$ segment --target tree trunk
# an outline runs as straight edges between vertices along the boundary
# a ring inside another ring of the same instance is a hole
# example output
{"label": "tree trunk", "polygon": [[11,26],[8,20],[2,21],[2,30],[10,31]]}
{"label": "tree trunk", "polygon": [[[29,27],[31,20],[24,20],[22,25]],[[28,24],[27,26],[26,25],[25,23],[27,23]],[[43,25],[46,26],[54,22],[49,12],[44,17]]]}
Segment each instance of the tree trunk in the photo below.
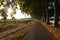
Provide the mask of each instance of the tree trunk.
{"label": "tree trunk", "polygon": [[46,0],[46,23],[49,23],[49,18],[48,7],[48,1]]}
{"label": "tree trunk", "polygon": [[6,16],[4,16],[4,20],[6,20]]}
{"label": "tree trunk", "polygon": [[46,22],[46,12],[45,7],[46,9],[46,4],[45,0],[43,0],[43,21]]}
{"label": "tree trunk", "polygon": [[59,17],[59,12],[60,14],[59,10],[60,12],[60,6],[59,8],[60,2],[59,4],[58,0],[54,0],[55,6],[54,16],[55,16],[54,22],[54,26],[58,27],[59,25],[58,26]]}

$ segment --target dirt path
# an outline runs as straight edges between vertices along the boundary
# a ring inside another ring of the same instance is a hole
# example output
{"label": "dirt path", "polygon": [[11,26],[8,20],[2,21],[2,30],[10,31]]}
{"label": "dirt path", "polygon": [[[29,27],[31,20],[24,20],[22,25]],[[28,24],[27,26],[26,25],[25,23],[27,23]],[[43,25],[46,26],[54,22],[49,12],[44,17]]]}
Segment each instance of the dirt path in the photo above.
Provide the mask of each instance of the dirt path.
{"label": "dirt path", "polygon": [[30,23],[22,24],[21,26],[14,28],[10,29],[0,33],[0,38],[3,38],[4,36],[8,36],[7,35],[17,31],[25,27],[32,22],[28,22]]}
{"label": "dirt path", "polygon": [[24,40],[57,40],[53,37],[55,36],[50,32],[38,22],[36,22],[34,26],[33,24],[33,27],[32,27],[24,38]]}

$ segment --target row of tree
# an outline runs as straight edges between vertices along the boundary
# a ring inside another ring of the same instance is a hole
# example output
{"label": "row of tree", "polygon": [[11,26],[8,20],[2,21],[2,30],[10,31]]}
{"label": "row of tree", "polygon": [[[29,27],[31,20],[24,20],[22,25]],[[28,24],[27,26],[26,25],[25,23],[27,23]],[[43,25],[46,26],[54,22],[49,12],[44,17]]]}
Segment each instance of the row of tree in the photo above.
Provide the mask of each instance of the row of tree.
{"label": "row of tree", "polygon": [[22,11],[28,13],[26,14],[30,14],[33,18],[41,19],[46,22],[49,23],[49,19],[52,15],[54,18],[54,26],[59,26],[58,23],[58,22],[60,19],[59,20],[60,13],[59,9],[60,11],[60,0],[20,0],[20,7]]}
{"label": "row of tree", "polygon": [[20,6],[21,11],[24,13],[24,12],[31,15],[33,19],[34,18],[40,19],[46,22],[47,23],[49,23],[49,19],[52,15],[54,18],[54,26],[58,26],[58,23],[60,14],[59,9],[60,11],[60,5],[59,7],[60,3],[60,0],[9,0],[12,2],[10,2],[7,0],[1,0],[0,3],[2,6],[3,4],[4,3],[2,2],[7,1],[7,5],[12,4],[14,4],[11,6],[19,4]]}

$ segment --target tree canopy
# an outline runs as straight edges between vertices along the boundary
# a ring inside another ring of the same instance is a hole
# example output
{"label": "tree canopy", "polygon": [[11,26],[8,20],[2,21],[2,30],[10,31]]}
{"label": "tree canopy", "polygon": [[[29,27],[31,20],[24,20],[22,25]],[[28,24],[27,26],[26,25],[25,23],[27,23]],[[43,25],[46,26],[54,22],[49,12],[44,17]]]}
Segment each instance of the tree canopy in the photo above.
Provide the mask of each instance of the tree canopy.
{"label": "tree canopy", "polygon": [[[46,11],[46,10],[43,9],[47,7],[45,6],[46,4],[44,4],[44,1],[46,3],[47,1],[50,2],[47,0],[9,0],[11,1],[7,0],[1,0],[0,3],[2,6],[4,1],[5,2],[6,2],[9,7],[9,4],[13,5],[12,6],[16,5],[17,7],[17,4],[20,5],[20,8],[23,13],[25,12],[25,13],[29,14],[34,18],[39,18],[43,15],[41,14],[45,14],[42,12]],[[53,0],[50,0],[51,1]],[[51,11],[52,11],[52,10],[51,9]],[[44,11],[43,11],[43,10],[44,10]]]}
{"label": "tree canopy", "polygon": [[[54,16],[56,18],[54,19],[56,24],[57,24],[59,19],[60,14],[60,10],[59,12],[60,8],[59,4],[60,6],[60,1],[58,0],[0,0],[0,6],[5,4],[4,3],[4,2],[7,3],[5,6],[7,5],[9,7],[10,4],[13,8],[15,5],[15,8],[18,4],[20,6],[20,10],[24,13],[25,12],[27,14],[29,14],[33,17],[31,18],[35,18],[40,19],[41,18],[46,21],[46,19],[49,23],[49,17]],[[0,12],[1,14],[1,10]]]}
{"label": "tree canopy", "polygon": [[22,12],[26,12],[26,13],[31,15],[32,17],[39,18],[40,14],[41,16],[42,10],[42,0],[20,0],[20,7],[22,11]]}

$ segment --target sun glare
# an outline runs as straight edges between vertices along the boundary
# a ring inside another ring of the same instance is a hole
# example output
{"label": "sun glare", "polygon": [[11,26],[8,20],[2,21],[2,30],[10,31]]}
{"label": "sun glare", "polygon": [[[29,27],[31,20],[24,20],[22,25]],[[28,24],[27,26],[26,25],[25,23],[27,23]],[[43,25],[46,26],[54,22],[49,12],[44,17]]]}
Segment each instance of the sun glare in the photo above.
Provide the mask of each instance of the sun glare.
{"label": "sun glare", "polygon": [[16,10],[16,14],[13,16],[17,19],[26,18],[30,18],[32,16],[25,14],[21,13],[21,10],[17,9]]}
{"label": "sun glare", "polygon": [[[22,11],[19,9],[19,5],[17,6],[18,8],[16,10],[16,14],[13,14],[13,10],[10,6],[10,8],[8,8],[7,13],[8,16],[7,19],[12,19],[11,15],[12,13],[15,18],[16,19],[27,18],[31,18],[31,16],[26,14],[25,12],[24,14],[20,12]],[[0,16],[0,19],[4,18]],[[1,6],[1,8],[2,8],[2,7]]]}

